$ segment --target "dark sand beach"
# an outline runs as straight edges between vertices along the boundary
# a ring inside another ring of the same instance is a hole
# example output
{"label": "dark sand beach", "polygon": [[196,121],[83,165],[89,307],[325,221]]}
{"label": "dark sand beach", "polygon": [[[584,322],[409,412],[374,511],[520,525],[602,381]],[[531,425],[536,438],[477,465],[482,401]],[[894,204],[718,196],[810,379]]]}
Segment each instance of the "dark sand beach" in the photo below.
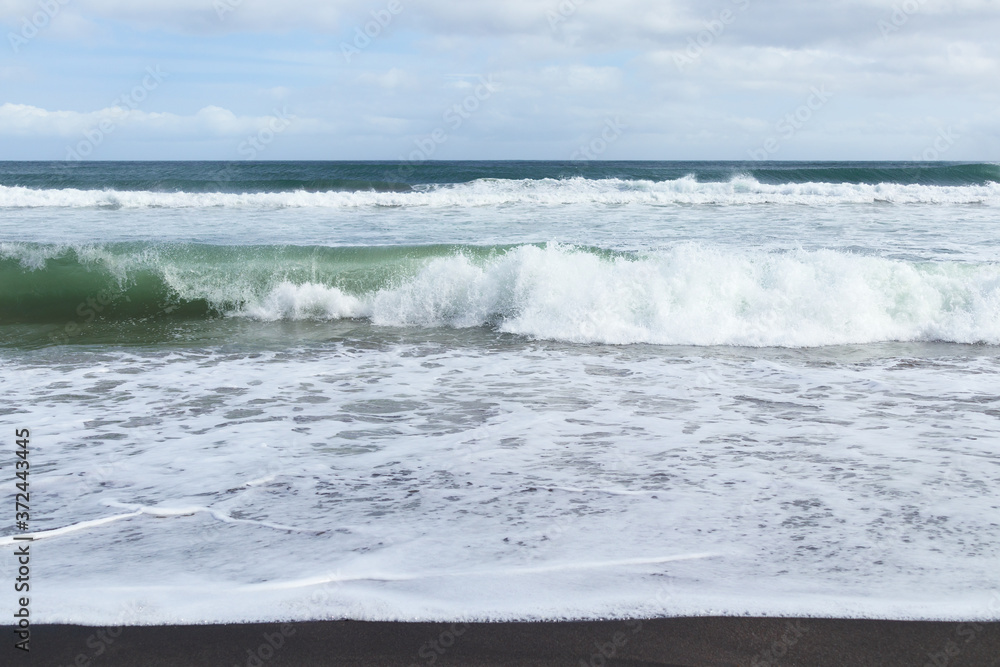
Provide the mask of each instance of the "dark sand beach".
{"label": "dark sand beach", "polygon": [[[456,665],[473,666],[527,665],[544,666],[734,665],[775,666],[867,665],[952,667],[960,665],[991,667],[1000,664],[1000,623],[912,622],[868,620],[729,618],[682,618],[633,621],[444,624],[436,623],[388,623],[347,621],[107,628],[61,625],[38,626],[33,630],[30,664],[45,665],[116,666],[120,665],[291,666],[347,665],[360,667]],[[5,657],[18,653],[7,647]]]}

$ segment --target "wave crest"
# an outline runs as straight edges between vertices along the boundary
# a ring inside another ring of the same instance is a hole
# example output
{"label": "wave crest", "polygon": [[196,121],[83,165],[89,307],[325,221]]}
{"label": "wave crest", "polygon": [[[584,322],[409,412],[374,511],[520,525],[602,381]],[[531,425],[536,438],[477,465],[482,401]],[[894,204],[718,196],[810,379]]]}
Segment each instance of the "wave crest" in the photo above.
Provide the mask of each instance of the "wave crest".
{"label": "wave crest", "polygon": [[545,248],[522,245],[487,263],[459,255],[432,260],[413,278],[359,297],[348,296],[335,287],[279,285],[262,299],[230,314],[265,319],[289,317],[330,318],[366,318],[382,326],[491,326],[510,333],[577,343],[719,345],[796,347],[922,340],[1000,344],[1000,267],[993,265],[913,263],[825,251],[772,254],[760,252],[739,253],[689,245],[638,258],[609,258],[553,244]]}
{"label": "wave crest", "polygon": [[800,347],[892,341],[935,341],[1000,344],[1000,264],[950,261],[912,262],[828,250],[783,252],[741,251],[689,243],[649,253],[620,253],[559,245],[499,247],[353,248],[218,246],[126,244],[77,248],[9,244],[0,247],[0,322],[66,322],[105,319],[138,320],[156,315],[193,318],[228,316],[266,321],[364,319],[376,325],[398,327],[488,327],[513,334],[578,343],[773,346]]}
{"label": "wave crest", "polygon": [[394,192],[367,190],[312,192],[308,191],[232,193],[216,192],[166,192],[111,190],[35,189],[17,186],[0,186],[0,208],[224,208],[257,209],[302,208],[438,207],[474,207],[524,204],[548,206],[582,204],[615,205],[726,205],[799,204],[810,205],[890,203],[903,204],[1000,204],[1000,184],[993,182],[975,185],[930,185],[887,183],[872,184],[811,182],[776,184],[761,183],[751,176],[742,175],[723,182],[700,182],[691,176],[667,181],[571,178],[567,179],[480,179],[460,184],[415,186],[412,191]]}

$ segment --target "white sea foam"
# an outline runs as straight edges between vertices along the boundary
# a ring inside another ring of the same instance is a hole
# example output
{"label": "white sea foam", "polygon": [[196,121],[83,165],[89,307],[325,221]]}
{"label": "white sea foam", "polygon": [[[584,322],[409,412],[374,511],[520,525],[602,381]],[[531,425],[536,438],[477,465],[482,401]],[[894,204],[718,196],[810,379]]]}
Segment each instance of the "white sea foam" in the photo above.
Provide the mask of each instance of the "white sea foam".
{"label": "white sea foam", "polygon": [[626,205],[710,204],[714,205],[797,204],[813,205],[889,203],[904,204],[1000,204],[1000,184],[950,186],[888,183],[864,184],[807,182],[803,183],[764,184],[749,176],[739,176],[724,182],[699,182],[693,177],[664,181],[583,178],[522,180],[482,179],[460,184],[420,186],[412,192],[341,191],[314,192],[210,193],[59,189],[34,189],[17,186],[0,186],[0,208],[68,207],[73,208],[216,208],[274,209],[283,208],[458,207],[475,207],[520,204],[551,206],[575,204]]}
{"label": "white sea foam", "polygon": [[[16,410],[18,423],[36,425],[32,488],[45,501],[31,514],[45,579],[32,601],[39,622],[110,624],[350,618],[362,620],[519,620],[674,615],[749,614],[1000,620],[1000,537],[991,526],[1000,494],[1000,468],[996,467],[998,359],[991,350],[897,345],[872,356],[848,349],[811,352],[707,349],[700,355],[651,346],[615,348],[508,341],[487,347],[426,343],[359,345],[357,339],[315,348],[252,353],[197,349],[118,351],[48,349],[0,360],[0,372],[19,381],[0,386],[0,403]],[[0,550],[0,573],[14,571],[13,549]]]}
{"label": "white sea foam", "polygon": [[308,319],[334,319],[360,317],[365,309],[360,299],[343,293],[341,290],[313,283],[298,285],[286,281],[273,288],[264,298],[243,308],[240,314],[265,321]]}
{"label": "white sea foam", "polygon": [[265,320],[365,318],[384,326],[494,326],[509,333],[580,343],[773,346],[800,347],[892,341],[940,341],[1000,344],[1000,265],[951,262],[916,263],[830,251],[775,253],[729,250],[686,244],[640,257],[605,257],[563,246],[521,246],[486,262],[459,255],[434,259],[414,276],[376,292],[353,296],[337,288],[313,283],[298,285],[283,282],[261,296],[240,292],[238,287],[173,284],[183,297],[215,299],[217,303],[246,302],[232,314]]}

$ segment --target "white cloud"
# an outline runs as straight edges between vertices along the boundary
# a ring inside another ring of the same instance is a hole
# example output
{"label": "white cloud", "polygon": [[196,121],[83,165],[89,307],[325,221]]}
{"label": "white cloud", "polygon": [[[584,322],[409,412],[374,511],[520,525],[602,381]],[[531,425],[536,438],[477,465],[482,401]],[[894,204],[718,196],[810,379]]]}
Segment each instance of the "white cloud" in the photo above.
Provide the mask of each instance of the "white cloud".
{"label": "white cloud", "polygon": [[[479,38],[518,35],[546,35],[556,41],[569,40],[581,47],[631,47],[646,46],[698,32],[725,9],[736,17],[729,30],[743,32],[742,39],[760,45],[787,45],[791,41],[854,40],[861,34],[879,37],[878,20],[891,20],[903,5],[916,8],[901,15],[906,21],[899,31],[920,30],[918,18],[932,17],[934,29],[953,27],[987,36],[995,33],[982,20],[1000,15],[1000,4],[993,0],[910,0],[901,3],[884,0],[843,0],[839,2],[810,3],[788,0],[718,0],[706,3],[689,0],[512,0],[484,2],[461,0],[397,0],[403,9],[394,19],[425,33]],[[285,32],[294,28],[324,33],[349,30],[374,19],[372,15],[386,9],[389,0],[181,0],[0,0],[0,21],[11,26],[39,11],[39,2],[60,6],[59,14],[120,21],[137,27],[199,32]]]}
{"label": "white cloud", "polygon": [[40,3],[59,6],[59,15],[116,20],[144,29],[162,28],[182,32],[227,32],[245,30],[260,32],[286,31],[290,29],[303,27],[321,30],[338,29],[343,12],[358,13],[369,4],[359,1],[324,2],[320,0],[289,0],[279,3],[268,0],[146,0],[139,2],[120,0],[6,0],[0,3],[0,22],[16,24],[38,12]]}
{"label": "white cloud", "polygon": [[226,109],[215,106],[208,106],[189,116],[129,109],[122,107],[112,107],[90,112],[64,111],[50,111],[30,105],[6,103],[0,106],[0,134],[11,136],[30,136],[76,138],[103,126],[141,131],[144,137],[237,137],[258,132],[272,125],[275,118],[292,118],[287,131],[291,133],[314,133],[330,130],[329,125],[318,120],[297,118],[280,108],[275,109],[274,115],[257,117],[239,116]]}
{"label": "white cloud", "polygon": [[[519,157],[510,146],[526,146],[532,157],[561,156],[610,117],[621,116],[631,129],[615,147],[617,157],[744,157],[788,110],[800,106],[812,87],[826,84],[835,100],[782,150],[824,150],[832,142],[844,147],[839,157],[854,157],[874,146],[864,157],[910,157],[907,137],[920,146],[939,124],[969,122],[962,141],[989,159],[996,135],[1000,72],[1000,3],[996,0],[841,0],[821,3],[781,0],[397,0],[403,9],[362,51],[346,61],[339,46],[389,4],[389,0],[69,0],[45,36],[1,67],[0,134],[9,137],[76,137],[105,120],[117,123],[128,140],[175,136],[208,146],[213,138],[240,137],[258,131],[272,105],[293,105],[303,116],[290,131],[300,137],[273,148],[358,146],[356,157],[393,157],[442,122],[442,114],[469,94],[481,75],[493,74],[501,87],[440,151],[446,157]],[[148,63],[161,64],[171,76],[143,108],[156,104],[161,111],[50,111],[46,109],[94,109],[128,86]],[[22,17],[37,10],[39,0],[0,0],[0,21],[15,28]],[[676,61],[699,38],[705,44],[691,64],[679,69]],[[725,9],[733,14],[722,32],[714,22]],[[310,133],[328,136],[329,143],[311,141]],[[221,151],[231,151],[227,141],[215,141]],[[894,22],[886,34],[879,21]]]}
{"label": "white cloud", "polygon": [[358,82],[367,85],[373,85],[387,89],[408,88],[413,88],[417,87],[417,82],[414,77],[402,69],[394,67],[384,72],[364,72],[358,78]]}

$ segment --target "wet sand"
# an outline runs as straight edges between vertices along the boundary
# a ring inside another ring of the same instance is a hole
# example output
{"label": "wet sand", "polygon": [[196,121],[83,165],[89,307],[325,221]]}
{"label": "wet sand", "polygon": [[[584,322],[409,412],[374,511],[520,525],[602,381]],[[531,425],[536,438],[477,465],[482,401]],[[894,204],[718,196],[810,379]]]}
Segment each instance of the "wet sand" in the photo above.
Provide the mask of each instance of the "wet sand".
{"label": "wet sand", "polygon": [[433,667],[460,665],[472,667],[510,665],[593,667],[656,665],[724,665],[783,666],[852,665],[953,667],[959,665],[1000,667],[1000,623],[912,622],[869,620],[740,618],[688,618],[587,622],[446,624],[432,623],[376,623],[351,621],[103,628],[60,625],[36,626],[32,631],[30,659],[9,645],[2,648],[2,664],[75,665],[80,667],[185,665],[189,666],[308,667],[319,665]]}

